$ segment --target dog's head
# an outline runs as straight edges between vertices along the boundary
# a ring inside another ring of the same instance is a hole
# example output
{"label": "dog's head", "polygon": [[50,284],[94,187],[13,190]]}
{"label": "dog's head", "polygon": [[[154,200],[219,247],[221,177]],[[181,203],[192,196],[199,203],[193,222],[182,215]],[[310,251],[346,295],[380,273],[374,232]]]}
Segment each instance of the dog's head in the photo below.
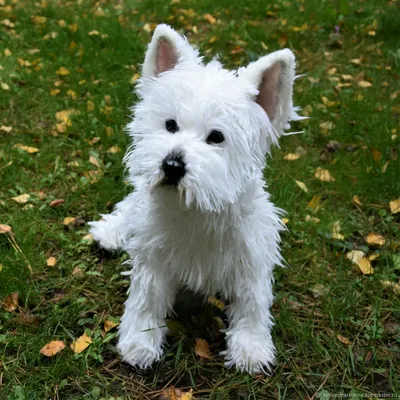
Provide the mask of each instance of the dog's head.
{"label": "dog's head", "polygon": [[141,78],[138,82],[137,91],[141,101],[134,107],[134,120],[127,126],[133,139],[133,144],[125,159],[134,183],[138,178],[146,184],[151,191],[173,191],[183,207],[198,207],[203,211],[220,211],[230,204],[235,203],[253,181],[262,174],[266,153],[289,126],[288,122],[299,118],[292,104],[292,88],[295,77],[295,59],[293,53],[287,49],[272,53],[236,71],[227,71],[216,59],[205,66],[195,49],[180,35],[166,25],[158,25],[146,54]]}

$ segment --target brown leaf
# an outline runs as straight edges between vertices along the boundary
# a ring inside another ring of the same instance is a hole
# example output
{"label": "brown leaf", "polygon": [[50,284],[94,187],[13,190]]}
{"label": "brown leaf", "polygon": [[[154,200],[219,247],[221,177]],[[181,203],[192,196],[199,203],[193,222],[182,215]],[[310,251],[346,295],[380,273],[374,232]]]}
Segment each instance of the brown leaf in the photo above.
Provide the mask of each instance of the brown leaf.
{"label": "brown leaf", "polygon": [[6,234],[11,232],[12,230],[11,226],[3,224],[0,224],[0,234]]}
{"label": "brown leaf", "polygon": [[64,199],[58,199],[51,201],[49,204],[50,207],[55,207],[60,205],[66,202],[65,201]]}
{"label": "brown leaf", "polygon": [[202,339],[196,339],[195,351],[196,355],[197,355],[202,358],[211,359],[212,357],[211,350],[210,352],[209,346],[206,340]]}
{"label": "brown leaf", "polygon": [[82,352],[92,343],[92,339],[85,333],[84,334],[74,341],[70,346],[70,347],[73,351],[73,352],[78,354]]}
{"label": "brown leaf", "polygon": [[40,353],[48,357],[52,357],[53,356],[65,348],[65,344],[64,342],[59,340],[55,340],[48,343],[40,350]]}
{"label": "brown leaf", "polygon": [[381,246],[385,244],[386,239],[381,235],[370,232],[368,235],[365,239],[365,240],[368,244],[379,245]]}
{"label": "brown leaf", "polygon": [[90,163],[96,167],[96,168],[101,169],[101,167],[100,163],[97,158],[96,158],[92,155],[90,155],[89,160]]}
{"label": "brown leaf", "polygon": [[81,278],[85,276],[85,275],[82,269],[78,267],[75,267],[72,273],[72,275],[78,278]]}
{"label": "brown leaf", "polygon": [[205,14],[204,17],[205,20],[211,24],[215,24],[217,22],[216,18],[215,18],[210,14]]}
{"label": "brown leaf", "polygon": [[64,217],[63,223],[64,225],[68,225],[73,223],[74,222],[76,218],[74,217],[66,217],[65,219]]}
{"label": "brown leaf", "polygon": [[120,323],[116,323],[110,320],[105,320],[104,323],[104,331],[107,332],[113,329],[113,328],[118,326],[119,324]]}
{"label": "brown leaf", "polygon": [[47,266],[52,267],[54,267],[56,265],[57,261],[55,257],[50,257],[47,259],[47,263],[46,261]]}
{"label": "brown leaf", "polygon": [[184,392],[183,390],[176,388],[172,385],[170,388],[164,389],[158,398],[160,400],[194,400],[193,395],[193,391],[191,388],[189,392]]}
{"label": "brown leaf", "polygon": [[351,343],[349,339],[341,335],[337,335],[338,340],[344,344],[349,345]]}
{"label": "brown leaf", "polygon": [[18,299],[19,295],[18,292],[14,292],[8,296],[3,300],[3,307],[6,311],[11,312],[15,311],[18,306]]}

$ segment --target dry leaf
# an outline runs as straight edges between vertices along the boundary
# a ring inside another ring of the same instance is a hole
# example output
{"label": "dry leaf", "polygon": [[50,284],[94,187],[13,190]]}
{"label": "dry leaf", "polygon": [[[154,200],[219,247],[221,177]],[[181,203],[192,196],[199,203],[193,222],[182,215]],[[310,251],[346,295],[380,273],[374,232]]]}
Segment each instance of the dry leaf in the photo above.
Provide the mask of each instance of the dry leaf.
{"label": "dry leaf", "polygon": [[389,202],[390,206],[390,210],[392,214],[396,214],[400,212],[400,198]]}
{"label": "dry leaf", "polygon": [[337,68],[335,67],[333,67],[327,70],[328,75],[333,75],[337,72]]}
{"label": "dry leaf", "polygon": [[4,51],[4,52],[5,57],[9,57],[13,54],[12,53],[7,47]]}
{"label": "dry leaf", "polygon": [[47,260],[47,266],[50,267],[54,267],[56,265],[57,261],[55,257],[49,257]]}
{"label": "dry leaf", "polygon": [[90,112],[94,110],[95,108],[94,102],[90,100],[88,100],[87,103],[87,111]]}
{"label": "dry leaf", "polygon": [[318,167],[315,172],[315,178],[316,178],[324,182],[328,182],[335,181],[335,180],[331,175],[329,171],[330,170],[323,169],[319,167]]}
{"label": "dry leaf", "polygon": [[91,36],[96,36],[100,35],[100,31],[99,33],[97,30],[93,30],[89,32],[88,35]]}
{"label": "dry leaf", "polygon": [[300,154],[293,153],[289,153],[283,157],[285,158],[283,159],[291,161],[296,160],[299,158],[300,158]]}
{"label": "dry leaf", "polygon": [[85,275],[82,269],[78,267],[75,267],[72,273],[73,276],[80,278],[84,277]]}
{"label": "dry leaf", "polygon": [[316,223],[320,223],[320,219],[318,218],[313,217],[309,215],[308,214],[305,218],[305,221],[309,222],[310,221]]}
{"label": "dry leaf", "polygon": [[78,354],[82,352],[92,343],[92,339],[85,333],[84,334],[73,342],[70,346],[70,347],[73,351],[73,352]]}
{"label": "dry leaf", "polygon": [[160,400],[194,400],[193,395],[193,391],[191,388],[189,392],[184,392],[183,390],[176,388],[172,385],[170,388],[164,389],[158,398]]}
{"label": "dry leaf", "polygon": [[314,297],[318,297],[325,296],[329,293],[329,288],[328,288],[321,284],[317,284],[312,288],[311,289],[312,294],[313,292]]}
{"label": "dry leaf", "polygon": [[349,339],[341,335],[337,335],[337,339],[344,344],[349,345],[351,343]]}
{"label": "dry leaf", "polygon": [[359,81],[357,85],[362,88],[368,88],[372,86],[372,83],[364,80],[360,80],[362,81]]}
{"label": "dry leaf", "polygon": [[356,65],[361,65],[362,61],[360,58],[357,58],[353,59],[349,62]]}
{"label": "dry leaf", "polygon": [[63,220],[63,224],[66,225],[68,225],[74,222],[77,219],[74,217],[67,217]]}
{"label": "dry leaf", "polygon": [[65,348],[65,345],[63,341],[57,340],[56,341],[52,341],[46,344],[40,351],[40,353],[48,357],[52,357],[53,356]]}
{"label": "dry leaf", "polygon": [[360,206],[362,206],[362,204],[358,196],[356,195],[354,195],[352,199],[352,202],[357,205]]}
{"label": "dry leaf", "polygon": [[308,193],[308,189],[306,185],[302,182],[301,181],[295,180],[296,183],[301,189],[302,190],[307,193]]}
{"label": "dry leaf", "polygon": [[308,202],[308,207],[314,210],[314,211],[318,211],[319,207],[320,209],[321,196],[313,196],[313,197],[309,203]]}
{"label": "dry leaf", "polygon": [[323,133],[327,134],[328,132],[328,131],[332,130],[335,126],[333,122],[331,121],[326,121],[322,123],[319,126]]}
{"label": "dry leaf", "polygon": [[381,256],[379,255],[381,254],[373,254],[368,257],[369,261],[373,261]]}
{"label": "dry leaf", "polygon": [[382,285],[386,288],[389,288],[393,290],[395,294],[400,295],[400,284],[385,280],[386,281],[381,281]]}
{"label": "dry leaf", "polygon": [[64,199],[58,199],[51,201],[49,204],[50,207],[55,207],[60,205],[66,202],[65,201]]}
{"label": "dry leaf", "polygon": [[374,272],[374,270],[370,262],[367,258],[363,258],[357,262],[357,264],[362,272],[362,273],[366,275],[373,274]]}
{"label": "dry leaf", "polygon": [[104,323],[104,330],[106,333],[111,330],[115,327],[119,325],[119,323],[116,323],[110,320],[105,320]]}
{"label": "dry leaf", "polygon": [[13,128],[11,126],[7,126],[3,125],[0,127],[0,131],[3,131],[7,133],[10,133]]}
{"label": "dry leaf", "polygon": [[112,127],[106,127],[105,130],[108,137],[110,137],[114,135],[114,131]]}
{"label": "dry leaf", "polygon": [[369,233],[367,237],[365,239],[368,244],[379,245],[381,246],[385,244],[385,238],[381,235],[373,233]]}
{"label": "dry leaf", "polygon": [[9,91],[10,89],[9,85],[5,83],[1,82],[3,83],[0,83],[1,88],[5,91]]}
{"label": "dry leaf", "polygon": [[287,218],[281,218],[281,220],[286,226],[289,222],[289,219]]}
{"label": "dry leaf", "polygon": [[211,352],[209,348],[209,346],[206,340],[202,339],[196,339],[195,351],[196,355],[197,355],[202,358],[211,359],[212,357]]}
{"label": "dry leaf", "polygon": [[74,91],[70,89],[70,90],[67,91],[67,95],[73,99],[74,101],[77,97],[77,93]]}
{"label": "dry leaf", "polygon": [[359,250],[351,250],[346,254],[346,258],[347,258],[351,261],[356,264],[365,256],[364,252],[363,252]]}
{"label": "dry leaf", "polygon": [[343,236],[340,232],[341,228],[340,225],[340,221],[337,221],[333,224],[331,236],[334,239],[340,240],[344,240],[344,234]]}
{"label": "dry leaf", "polygon": [[54,88],[50,90],[50,94],[51,96],[55,96],[60,93],[60,89],[56,88]]}
{"label": "dry leaf", "polygon": [[16,144],[12,147],[17,148],[18,148],[31,154],[33,154],[38,152],[41,151],[37,148],[32,147],[23,145],[24,144]]}
{"label": "dry leaf", "polygon": [[30,197],[30,195],[28,194],[24,194],[14,197],[10,198],[18,203],[24,204],[27,203]]}
{"label": "dry leaf", "polygon": [[19,295],[18,292],[14,292],[8,296],[3,300],[3,307],[6,311],[11,312],[15,311],[18,306],[18,299]]}
{"label": "dry leaf", "polygon": [[107,150],[107,154],[108,153],[114,154],[119,152],[122,150],[117,146],[113,146]]}
{"label": "dry leaf", "polygon": [[88,242],[91,243],[94,241],[93,235],[89,233],[90,234],[87,234],[81,239]]}
{"label": "dry leaf", "polygon": [[382,158],[382,152],[378,151],[380,150],[372,149],[371,151],[373,159],[375,160],[373,161],[379,162]]}
{"label": "dry leaf", "polygon": [[132,77],[130,81],[131,84],[133,84],[140,78],[140,74],[139,73],[135,73]]}
{"label": "dry leaf", "polygon": [[213,296],[209,296],[207,299],[208,303],[212,304],[213,305],[222,310],[225,308],[225,305],[223,301],[218,299]]}
{"label": "dry leaf", "polygon": [[69,75],[70,73],[70,72],[67,68],[63,67],[60,67],[57,71],[56,73],[59,75],[64,76]]}
{"label": "dry leaf", "polygon": [[3,224],[0,224],[0,234],[6,234],[11,232],[12,230],[11,226]]}
{"label": "dry leaf", "polygon": [[101,169],[101,166],[99,162],[95,157],[91,155],[89,158],[89,162],[96,167],[96,168]]}

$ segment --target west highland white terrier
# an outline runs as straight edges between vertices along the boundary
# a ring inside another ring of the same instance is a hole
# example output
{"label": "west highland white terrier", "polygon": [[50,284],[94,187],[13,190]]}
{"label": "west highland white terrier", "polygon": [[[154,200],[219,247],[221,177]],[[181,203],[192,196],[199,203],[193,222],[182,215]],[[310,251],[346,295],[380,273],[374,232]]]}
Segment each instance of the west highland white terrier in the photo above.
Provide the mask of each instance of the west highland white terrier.
{"label": "west highland white terrier", "polygon": [[280,232],[284,227],[280,219],[281,211],[273,205],[264,189],[263,172],[266,154],[289,126],[289,121],[301,119],[292,104],[292,89],[295,76],[295,57],[289,49],[277,51],[234,71],[226,70],[216,59],[205,65],[198,53],[181,35],[165,24],[157,26],[146,54],[137,90],[140,100],[134,107],[134,117],[127,127],[133,142],[124,159],[129,172],[129,179],[136,190],[115,206],[115,210],[98,221],[90,223],[92,236],[104,248],[110,250],[122,249],[130,254],[130,289],[119,331],[118,347],[124,360],[132,365],[146,369],[162,356],[164,339],[166,334],[165,319],[172,309],[177,291],[182,286],[207,295],[214,295],[218,292],[230,302],[227,310],[230,326],[226,331],[227,349],[224,353],[226,365],[254,373],[268,371],[275,360],[275,349],[271,336],[273,321],[270,310],[273,299],[272,285],[274,265],[283,265],[279,247]]}

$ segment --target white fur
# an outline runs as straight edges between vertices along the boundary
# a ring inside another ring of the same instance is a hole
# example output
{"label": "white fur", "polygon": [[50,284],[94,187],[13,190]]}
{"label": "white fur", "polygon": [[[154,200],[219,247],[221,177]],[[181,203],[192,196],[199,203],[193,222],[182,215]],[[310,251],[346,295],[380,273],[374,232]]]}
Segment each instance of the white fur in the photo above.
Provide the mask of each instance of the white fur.
{"label": "white fur", "polygon": [[[159,25],[149,46],[137,90],[140,100],[134,108],[134,120],[127,126],[133,142],[124,159],[135,191],[118,204],[114,212],[91,224],[93,237],[106,249],[122,249],[129,252],[131,285],[124,315],[120,326],[118,347],[125,361],[143,368],[148,367],[162,355],[166,330],[164,319],[171,312],[177,290],[181,285],[209,296],[219,292],[230,301],[228,312],[230,323],[227,335],[226,365],[252,372],[268,371],[275,358],[275,350],[271,337],[273,320],[269,309],[273,301],[272,286],[274,265],[283,265],[279,249],[280,231],[284,229],[280,219],[280,211],[270,202],[268,193],[264,191],[263,169],[265,165],[265,156],[292,119],[299,119],[292,105],[292,87],[294,79],[294,57],[290,50],[282,50],[262,58],[237,72],[225,70],[216,60],[205,66],[188,42],[166,25]],[[263,72],[276,63],[281,63],[283,72],[278,78],[276,111],[271,122],[265,111],[256,101]],[[160,186],[164,175],[160,165],[165,157],[177,149],[183,155],[188,170],[177,187]],[[206,139],[211,129],[223,132],[226,140],[219,144],[207,144]],[[180,130],[173,134],[164,129],[167,119],[176,119]],[[167,52],[167,60],[176,60],[173,65],[160,71],[159,65],[168,65],[159,60]],[[159,52],[161,40],[167,46]]]}

